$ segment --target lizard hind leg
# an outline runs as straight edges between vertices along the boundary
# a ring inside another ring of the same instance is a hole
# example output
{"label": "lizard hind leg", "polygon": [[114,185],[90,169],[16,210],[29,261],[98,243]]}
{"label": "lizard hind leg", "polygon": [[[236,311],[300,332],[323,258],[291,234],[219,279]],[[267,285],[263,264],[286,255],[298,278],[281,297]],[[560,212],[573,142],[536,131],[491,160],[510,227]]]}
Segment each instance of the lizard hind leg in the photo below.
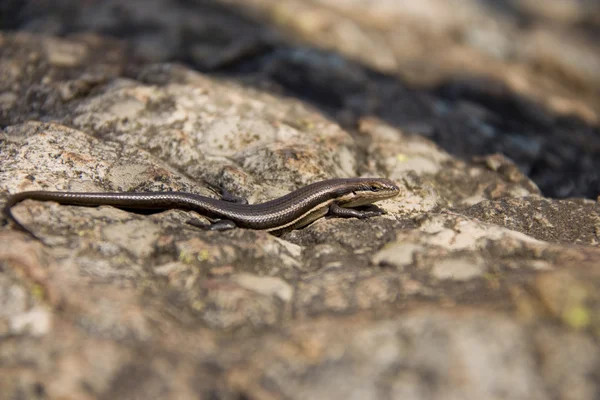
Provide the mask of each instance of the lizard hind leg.
{"label": "lizard hind leg", "polygon": [[222,231],[234,229],[238,226],[232,221],[230,220],[217,220],[209,224],[205,224],[196,219],[191,219],[187,221],[188,224],[203,230],[218,231]]}

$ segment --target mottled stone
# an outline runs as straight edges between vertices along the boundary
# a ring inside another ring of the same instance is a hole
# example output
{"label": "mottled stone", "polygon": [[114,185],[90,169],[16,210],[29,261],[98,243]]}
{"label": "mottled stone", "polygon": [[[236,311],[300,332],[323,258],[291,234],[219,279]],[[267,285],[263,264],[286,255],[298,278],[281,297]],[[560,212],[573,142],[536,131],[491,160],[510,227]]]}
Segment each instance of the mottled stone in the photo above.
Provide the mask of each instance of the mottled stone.
{"label": "mottled stone", "polygon": [[[582,35],[582,29],[594,25],[594,8],[584,1],[562,7],[553,1],[545,11],[527,1],[450,3],[437,0],[418,2],[375,1],[368,7],[355,0],[278,0],[210,2],[129,1],[78,2],[8,2],[15,31],[0,33],[0,201],[23,190],[100,191],[181,191],[216,197],[220,186],[255,203],[270,200],[315,181],[333,177],[383,176],[399,183],[401,195],[379,203],[385,215],[363,220],[327,217],[281,236],[245,229],[214,233],[187,224],[190,219],[208,222],[203,216],[177,209],[144,215],[111,207],[79,207],[27,200],[14,207],[14,217],[40,240],[34,239],[4,219],[0,226],[0,397],[62,399],[164,398],[283,399],[591,399],[599,397],[600,266],[598,201],[578,199],[556,200],[544,195],[598,197],[597,76],[598,53]],[[169,59],[225,73],[215,77]],[[88,32],[76,33],[81,27],[123,38],[123,42]]]}

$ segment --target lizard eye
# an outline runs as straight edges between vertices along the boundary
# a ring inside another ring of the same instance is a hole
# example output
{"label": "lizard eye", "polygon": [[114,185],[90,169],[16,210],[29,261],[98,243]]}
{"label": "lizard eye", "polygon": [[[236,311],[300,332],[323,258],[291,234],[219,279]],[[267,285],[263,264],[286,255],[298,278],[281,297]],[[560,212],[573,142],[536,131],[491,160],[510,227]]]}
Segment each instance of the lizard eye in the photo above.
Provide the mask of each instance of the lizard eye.
{"label": "lizard eye", "polygon": [[374,186],[372,186],[371,185],[370,190],[374,192],[378,191],[378,187]]}

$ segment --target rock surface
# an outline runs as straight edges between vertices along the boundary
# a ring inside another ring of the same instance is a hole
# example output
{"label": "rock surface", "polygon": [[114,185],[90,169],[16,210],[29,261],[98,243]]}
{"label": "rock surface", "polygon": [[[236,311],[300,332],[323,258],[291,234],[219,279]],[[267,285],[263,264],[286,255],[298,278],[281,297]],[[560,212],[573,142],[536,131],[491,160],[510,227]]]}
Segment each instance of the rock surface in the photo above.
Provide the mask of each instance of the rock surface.
{"label": "rock surface", "polygon": [[[385,176],[399,183],[401,195],[380,204],[387,214],[368,220],[325,218],[279,237],[258,231],[207,232],[185,224],[191,214],[174,210],[145,216],[109,207],[88,208],[29,201],[14,206],[14,215],[41,240],[34,240],[7,222],[0,225],[0,399],[153,399],[592,399],[600,397],[600,240],[598,98],[597,53],[577,27],[598,25],[598,11],[587,2],[551,2],[541,10],[533,1],[506,1],[493,15],[485,2],[465,1],[454,11],[441,1],[411,2],[375,1],[366,13],[358,1],[229,1],[235,15],[221,3],[90,1],[85,8],[77,2],[8,2],[5,9],[22,17],[0,36],[0,191],[2,202],[12,193],[32,189],[79,191],[183,191],[213,196],[215,185],[259,203],[315,181],[331,177]],[[98,34],[118,32],[126,24],[141,28],[119,40]],[[584,62],[575,63],[561,52],[568,47],[576,54],[589,50]],[[184,60],[209,74],[166,60]],[[582,198],[560,200],[544,196],[578,195]]]}

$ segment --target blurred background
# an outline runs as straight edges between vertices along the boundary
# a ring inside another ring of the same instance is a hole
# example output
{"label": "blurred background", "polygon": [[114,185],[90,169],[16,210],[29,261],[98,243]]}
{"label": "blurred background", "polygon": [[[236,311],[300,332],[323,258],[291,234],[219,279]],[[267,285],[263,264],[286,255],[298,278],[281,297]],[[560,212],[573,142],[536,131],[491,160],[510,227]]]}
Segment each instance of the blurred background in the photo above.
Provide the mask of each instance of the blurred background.
{"label": "blurred background", "polygon": [[[378,118],[406,132],[425,136],[456,157],[472,162],[484,155],[500,153],[509,158],[538,185],[545,196],[557,198],[576,197],[597,198],[600,191],[600,1],[590,0],[419,0],[85,0],[1,0],[0,5],[0,29],[67,37],[106,38],[127,49],[127,58],[119,61],[121,75],[139,78],[140,66],[164,63],[180,63],[223,79],[232,79],[283,95],[302,98],[359,138],[357,132],[364,118]],[[30,109],[26,101],[22,109],[3,114],[0,123],[5,126],[44,112]],[[98,52],[98,74],[102,74],[102,60],[105,55]]]}

